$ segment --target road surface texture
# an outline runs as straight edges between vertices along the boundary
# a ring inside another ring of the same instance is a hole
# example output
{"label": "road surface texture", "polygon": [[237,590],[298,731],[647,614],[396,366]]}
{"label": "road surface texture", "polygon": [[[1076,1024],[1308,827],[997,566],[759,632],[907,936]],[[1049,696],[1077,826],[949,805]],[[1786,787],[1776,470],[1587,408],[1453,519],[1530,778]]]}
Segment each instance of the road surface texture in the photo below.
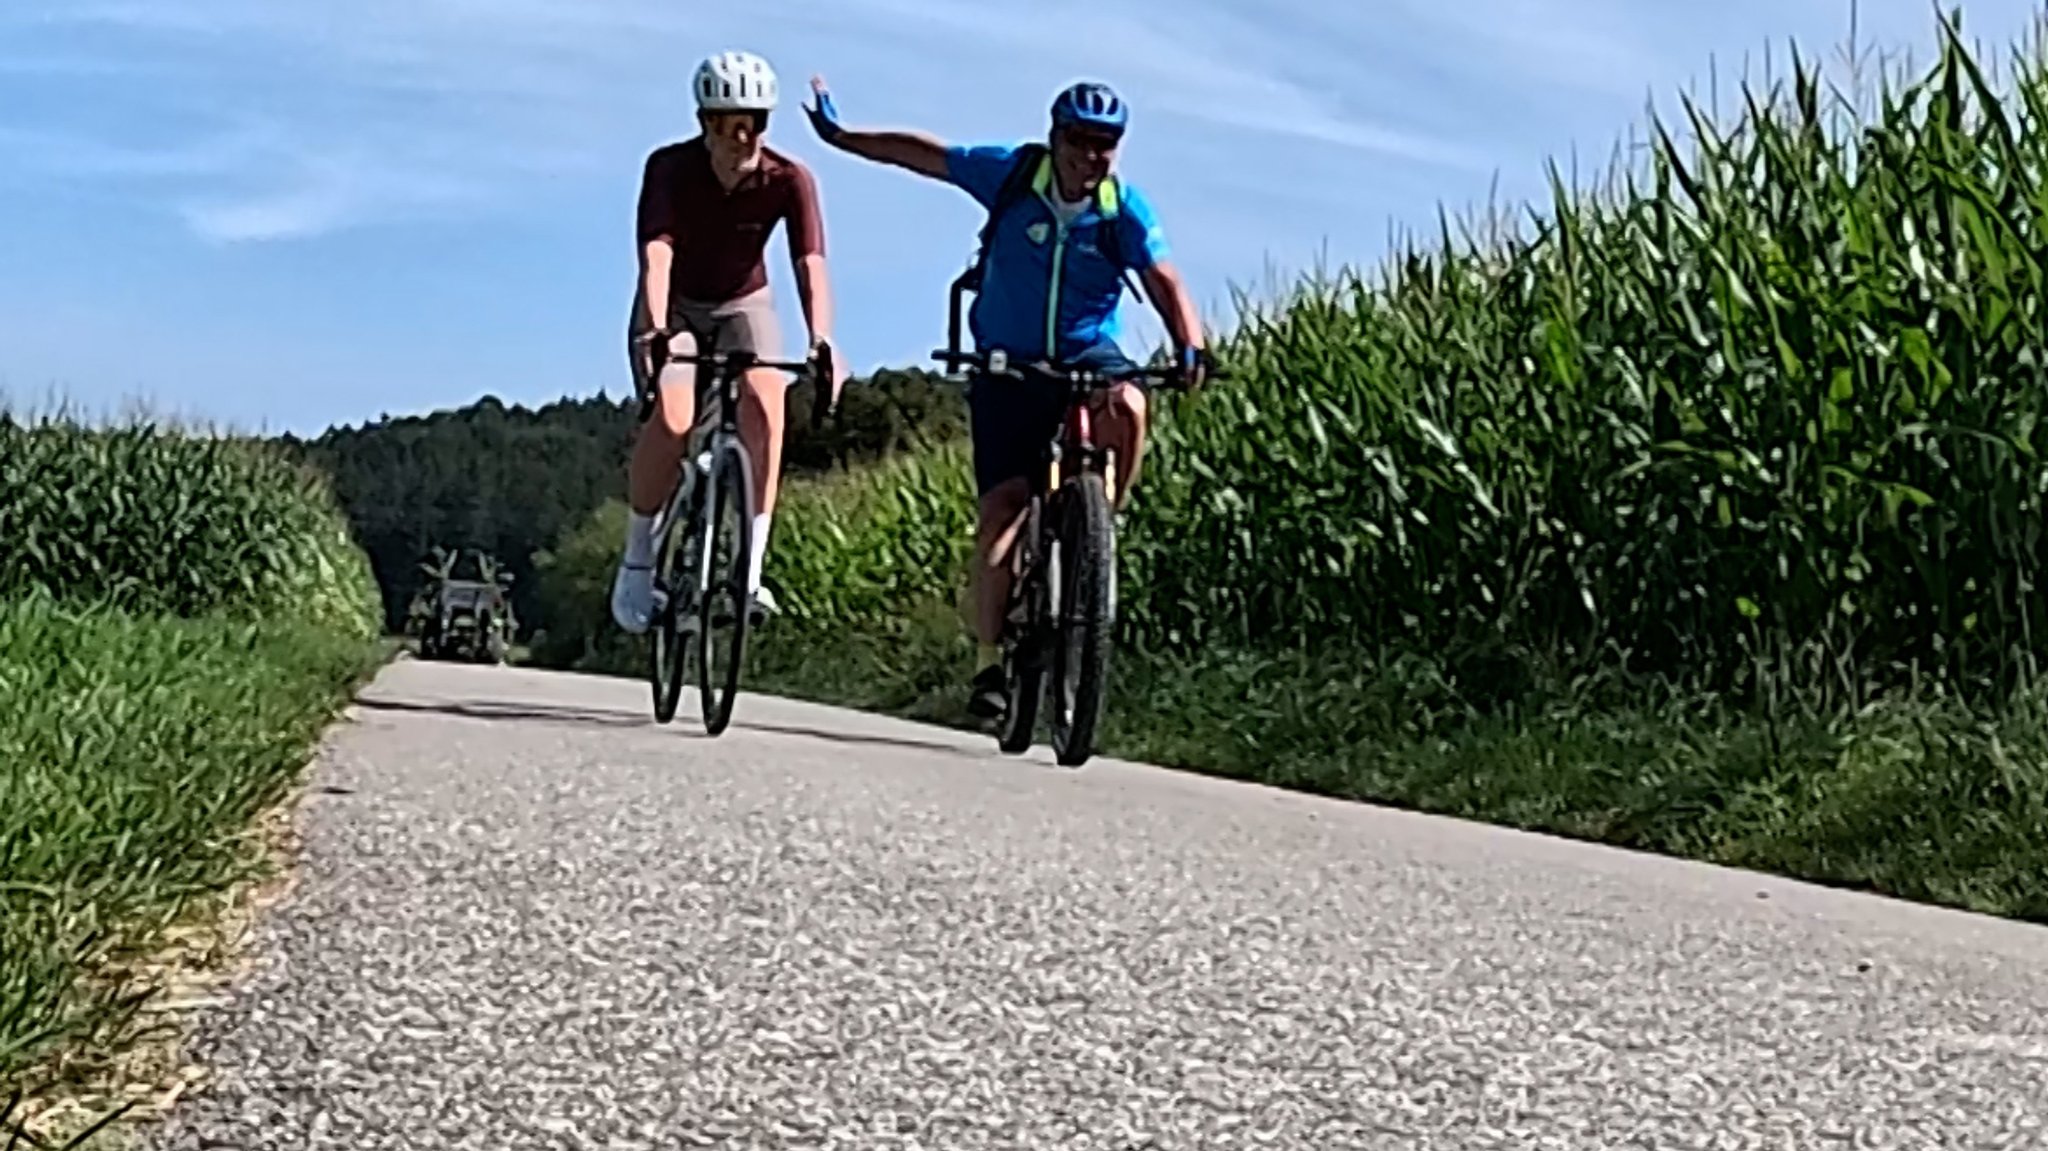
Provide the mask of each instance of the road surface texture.
{"label": "road surface texture", "polygon": [[154,1147],[525,1148],[1374,1148],[2048,1148],[2048,931],[1734,872],[1108,761],[1077,771],[997,754],[988,739],[754,696],[715,742],[685,713],[668,729],[653,725],[644,684],[516,670],[397,662],[329,739],[305,810],[303,878],[251,943],[261,964],[200,1022],[190,1054],[217,1075],[151,1137]]}

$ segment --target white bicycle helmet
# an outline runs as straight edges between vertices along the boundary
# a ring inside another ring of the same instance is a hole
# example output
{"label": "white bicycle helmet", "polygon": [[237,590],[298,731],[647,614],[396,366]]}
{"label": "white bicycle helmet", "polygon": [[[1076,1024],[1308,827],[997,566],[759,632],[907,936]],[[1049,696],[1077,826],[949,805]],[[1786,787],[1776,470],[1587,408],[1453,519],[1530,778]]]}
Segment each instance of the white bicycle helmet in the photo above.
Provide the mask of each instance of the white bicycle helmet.
{"label": "white bicycle helmet", "polygon": [[729,50],[707,58],[699,65],[693,83],[698,108],[707,111],[773,111],[778,103],[778,83],[774,71],[764,59],[749,52]]}

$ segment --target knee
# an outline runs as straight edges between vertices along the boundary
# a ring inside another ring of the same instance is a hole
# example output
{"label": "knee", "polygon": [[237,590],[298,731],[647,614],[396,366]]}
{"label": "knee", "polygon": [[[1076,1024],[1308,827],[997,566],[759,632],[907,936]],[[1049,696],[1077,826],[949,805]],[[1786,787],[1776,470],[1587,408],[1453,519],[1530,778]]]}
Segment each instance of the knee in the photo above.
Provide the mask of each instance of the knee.
{"label": "knee", "polygon": [[979,504],[978,536],[985,541],[992,539],[1010,526],[1022,512],[1028,500],[1028,488],[1023,478],[1005,480],[981,497]]}
{"label": "knee", "polygon": [[669,372],[662,375],[657,389],[655,413],[648,426],[666,439],[679,441],[688,436],[695,417],[692,400],[693,383],[686,373]]}
{"label": "knee", "polygon": [[1112,435],[1122,433],[1141,434],[1144,429],[1147,411],[1147,398],[1145,392],[1135,384],[1121,383],[1109,388],[1093,405],[1093,409],[1105,432]]}
{"label": "knee", "polygon": [[1143,432],[1148,412],[1148,397],[1146,392],[1135,384],[1122,383],[1112,390],[1110,397],[1110,409],[1115,418],[1127,423],[1134,432]]}
{"label": "knee", "polygon": [[758,413],[770,429],[779,429],[783,422],[785,403],[785,389],[781,377],[771,373],[750,373],[744,377],[742,389],[743,406]]}

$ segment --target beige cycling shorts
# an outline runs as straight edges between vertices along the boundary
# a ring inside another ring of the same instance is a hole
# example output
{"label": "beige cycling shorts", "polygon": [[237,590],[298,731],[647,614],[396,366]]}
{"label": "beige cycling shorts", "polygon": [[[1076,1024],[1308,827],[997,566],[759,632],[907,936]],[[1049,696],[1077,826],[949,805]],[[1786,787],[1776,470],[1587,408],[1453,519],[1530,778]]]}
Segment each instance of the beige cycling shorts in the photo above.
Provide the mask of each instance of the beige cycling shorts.
{"label": "beige cycling shorts", "polygon": [[[714,303],[672,298],[670,309],[671,351],[688,355],[698,350],[693,330],[701,333],[722,351],[748,350],[762,359],[783,359],[781,329],[770,288],[765,287],[728,301]],[[646,360],[632,341],[646,332],[644,290],[636,289],[628,326],[628,357],[637,395],[645,396],[649,390]],[[705,381],[696,379],[696,365],[671,363],[663,373],[663,382],[689,386],[694,382],[699,402],[696,409],[699,422],[716,414],[704,405]]]}

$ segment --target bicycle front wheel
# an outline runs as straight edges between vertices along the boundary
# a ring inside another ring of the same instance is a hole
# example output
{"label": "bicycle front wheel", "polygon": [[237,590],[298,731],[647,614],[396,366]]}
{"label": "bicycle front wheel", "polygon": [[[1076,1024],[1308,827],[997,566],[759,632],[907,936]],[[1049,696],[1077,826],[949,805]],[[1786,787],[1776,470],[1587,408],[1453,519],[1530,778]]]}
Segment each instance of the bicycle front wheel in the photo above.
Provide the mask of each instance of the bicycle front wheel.
{"label": "bicycle front wheel", "polygon": [[747,456],[741,446],[733,442],[716,451],[707,486],[707,514],[701,518],[702,558],[700,565],[698,668],[704,723],[708,735],[721,734],[729,724],[738,691],[749,621],[747,575],[753,517],[753,503]]}
{"label": "bicycle front wheel", "polygon": [[1058,764],[1077,767],[1090,758],[1106,696],[1115,612],[1115,571],[1114,528],[1102,475],[1086,471],[1063,486],[1057,522],[1057,598],[1052,669],[1052,744]]}
{"label": "bicycle front wheel", "polygon": [[657,723],[667,725],[676,714],[690,656],[690,645],[696,641],[695,630],[684,626],[694,615],[695,605],[689,591],[696,583],[698,542],[694,528],[696,499],[684,500],[680,492],[667,506],[655,562],[656,587],[666,598],[650,628],[650,667]]}

